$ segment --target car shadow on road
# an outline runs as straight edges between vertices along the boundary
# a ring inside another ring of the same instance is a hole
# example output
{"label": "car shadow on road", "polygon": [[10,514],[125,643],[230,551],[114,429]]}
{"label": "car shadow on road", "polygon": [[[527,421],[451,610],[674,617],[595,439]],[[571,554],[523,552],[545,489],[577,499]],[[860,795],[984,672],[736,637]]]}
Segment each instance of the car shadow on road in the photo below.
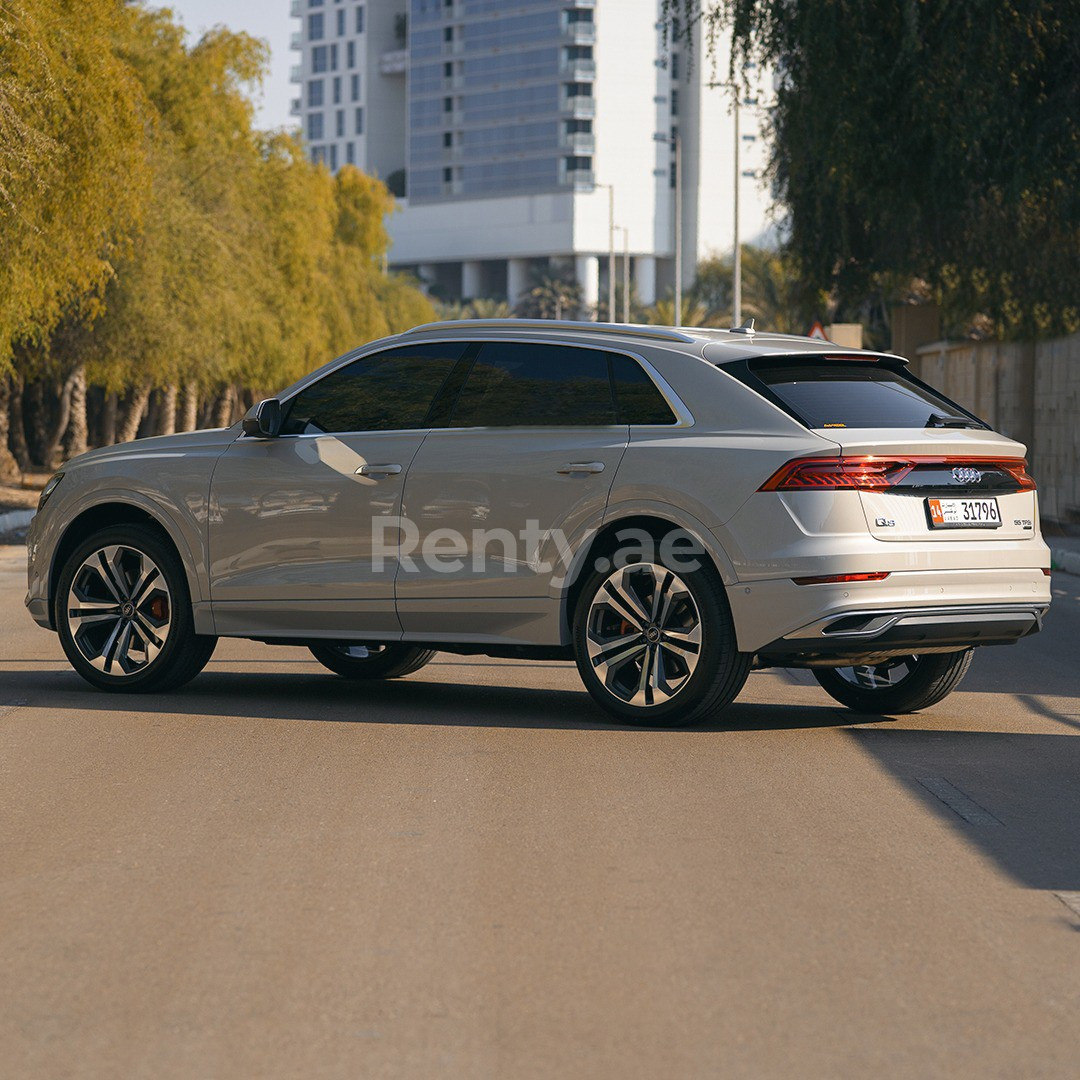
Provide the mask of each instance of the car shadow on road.
{"label": "car shadow on road", "polygon": [[[0,704],[17,701],[36,708],[166,715],[228,719],[240,718],[370,724],[477,727],[504,727],[508,729],[572,729],[636,733],[653,729],[613,724],[584,691],[481,683],[406,679],[355,683],[322,673],[240,672],[206,671],[185,687],[169,693],[128,696],[98,692],[87,687],[73,671],[41,669],[34,664],[19,670],[9,664],[0,670]],[[893,723],[887,718],[860,716],[824,703],[820,706],[765,704],[737,701],[711,723],[677,730],[693,733],[839,728],[874,722]]]}
{"label": "car shadow on road", "polygon": [[1071,733],[1051,734],[955,731],[904,728],[888,729],[853,729],[847,733],[877,764],[904,785],[921,803],[1012,878],[1030,888],[1063,892],[1080,892],[1080,739]]}

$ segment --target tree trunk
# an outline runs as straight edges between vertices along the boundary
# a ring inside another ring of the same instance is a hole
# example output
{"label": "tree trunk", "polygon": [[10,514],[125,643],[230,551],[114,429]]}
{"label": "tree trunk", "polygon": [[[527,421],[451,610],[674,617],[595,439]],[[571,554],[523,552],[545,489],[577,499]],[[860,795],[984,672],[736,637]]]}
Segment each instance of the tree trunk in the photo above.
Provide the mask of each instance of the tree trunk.
{"label": "tree trunk", "polygon": [[25,431],[23,404],[23,395],[24,383],[22,377],[17,375],[11,382],[10,399],[10,427],[9,438],[12,451],[21,470],[25,472],[31,467],[30,454]]}
{"label": "tree trunk", "polygon": [[45,391],[46,385],[44,380],[39,379],[31,382],[26,391],[24,409],[24,421],[28,421],[29,428],[28,437],[31,461],[39,465],[45,463],[50,442],[49,405]]}
{"label": "tree trunk", "polygon": [[0,482],[17,484],[21,482],[22,472],[18,462],[9,448],[9,435],[11,428],[11,409],[12,405],[11,380],[5,376],[0,381]]}
{"label": "tree trunk", "polygon": [[162,393],[162,399],[159,417],[158,433],[162,435],[171,435],[176,433],[176,419],[179,388],[175,383],[168,385]]}
{"label": "tree trunk", "polygon": [[118,441],[122,443],[131,441],[136,438],[141,421],[146,410],[152,388],[150,382],[146,380],[134,389],[118,432]]}
{"label": "tree trunk", "polygon": [[84,370],[81,365],[65,380],[58,396],[58,408],[51,428],[48,433],[41,457],[42,462],[49,470],[58,468],[62,459],[62,444],[71,419],[73,399],[76,383],[82,378],[83,400],[85,399],[85,377]]}
{"label": "tree trunk", "polygon": [[81,366],[75,373],[70,402],[70,416],[65,447],[66,456],[70,458],[86,453],[88,446],[87,387],[85,369]]}
{"label": "tree trunk", "polygon": [[147,406],[144,412],[141,425],[136,437],[142,437],[153,436],[157,434],[160,421],[161,405],[161,397],[160,393],[152,391],[148,399]]}
{"label": "tree trunk", "polygon": [[224,428],[231,425],[235,399],[235,391],[233,386],[229,385],[222,390],[215,404],[213,427]]}
{"label": "tree trunk", "polygon": [[185,383],[182,404],[182,414],[179,427],[184,431],[192,431],[196,429],[198,421],[198,415],[199,393],[197,384],[193,382]]}
{"label": "tree trunk", "polygon": [[116,391],[110,391],[106,396],[104,403],[101,430],[101,445],[106,446],[115,445],[117,438],[118,396]]}

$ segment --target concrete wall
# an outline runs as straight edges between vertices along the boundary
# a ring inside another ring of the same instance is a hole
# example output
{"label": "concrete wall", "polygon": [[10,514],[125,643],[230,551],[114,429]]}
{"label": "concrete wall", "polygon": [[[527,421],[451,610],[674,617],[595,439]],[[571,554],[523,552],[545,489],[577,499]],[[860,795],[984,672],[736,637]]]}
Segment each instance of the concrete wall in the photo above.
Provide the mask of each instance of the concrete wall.
{"label": "concrete wall", "polygon": [[1080,525],[1080,333],[1065,338],[1039,343],[937,343],[919,348],[911,366],[914,373],[1008,435],[1027,445],[1029,465],[1039,485],[1042,517],[1065,524]]}

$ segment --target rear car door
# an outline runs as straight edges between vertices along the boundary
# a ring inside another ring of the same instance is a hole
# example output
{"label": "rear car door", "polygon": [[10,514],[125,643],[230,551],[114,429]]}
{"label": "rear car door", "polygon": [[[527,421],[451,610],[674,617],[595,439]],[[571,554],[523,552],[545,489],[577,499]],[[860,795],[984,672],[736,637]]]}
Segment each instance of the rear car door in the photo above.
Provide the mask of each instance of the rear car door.
{"label": "rear car door", "polygon": [[341,366],[286,401],[282,434],[275,439],[239,438],[220,459],[212,480],[209,538],[211,589],[216,623],[219,633],[330,636],[338,632],[356,636],[398,637],[400,630],[394,607],[394,553],[373,548],[373,524],[399,514],[405,475],[427,431],[427,416],[437,395],[465,350],[465,342],[406,346],[371,354]]}
{"label": "rear car door", "polygon": [[537,631],[528,624],[542,624],[558,606],[551,596],[551,579],[564,571],[563,552],[575,548],[588,528],[601,520],[616,470],[628,442],[628,426],[616,416],[607,352],[564,344],[488,340],[480,345],[459,392],[433,427],[411,466],[402,506],[413,554],[400,563],[397,580],[398,613],[405,634],[534,640]]}

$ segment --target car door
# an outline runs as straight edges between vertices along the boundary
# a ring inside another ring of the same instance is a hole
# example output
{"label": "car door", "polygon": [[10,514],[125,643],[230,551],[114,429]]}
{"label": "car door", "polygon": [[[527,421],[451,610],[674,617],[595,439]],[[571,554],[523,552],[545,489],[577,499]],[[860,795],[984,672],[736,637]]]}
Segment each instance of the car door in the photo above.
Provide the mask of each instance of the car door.
{"label": "car door", "polygon": [[404,476],[425,436],[427,415],[438,392],[465,351],[465,343],[410,345],[363,356],[339,367],[283,403],[285,414],[280,437],[269,439],[241,437],[221,457],[212,480],[209,531],[211,594],[218,633],[329,637],[339,634],[395,638],[401,633],[394,606],[395,559],[372,543],[380,519],[394,519],[400,513]]}
{"label": "car door", "polygon": [[411,556],[400,561],[397,580],[398,614],[407,637],[437,636],[536,640],[550,634],[558,603],[552,592],[552,578],[565,572],[563,553],[578,546],[584,532],[601,520],[615,472],[628,440],[628,425],[617,423],[607,352],[586,347],[518,341],[481,342],[450,412],[429,434],[410,467],[403,503],[404,530]]}

